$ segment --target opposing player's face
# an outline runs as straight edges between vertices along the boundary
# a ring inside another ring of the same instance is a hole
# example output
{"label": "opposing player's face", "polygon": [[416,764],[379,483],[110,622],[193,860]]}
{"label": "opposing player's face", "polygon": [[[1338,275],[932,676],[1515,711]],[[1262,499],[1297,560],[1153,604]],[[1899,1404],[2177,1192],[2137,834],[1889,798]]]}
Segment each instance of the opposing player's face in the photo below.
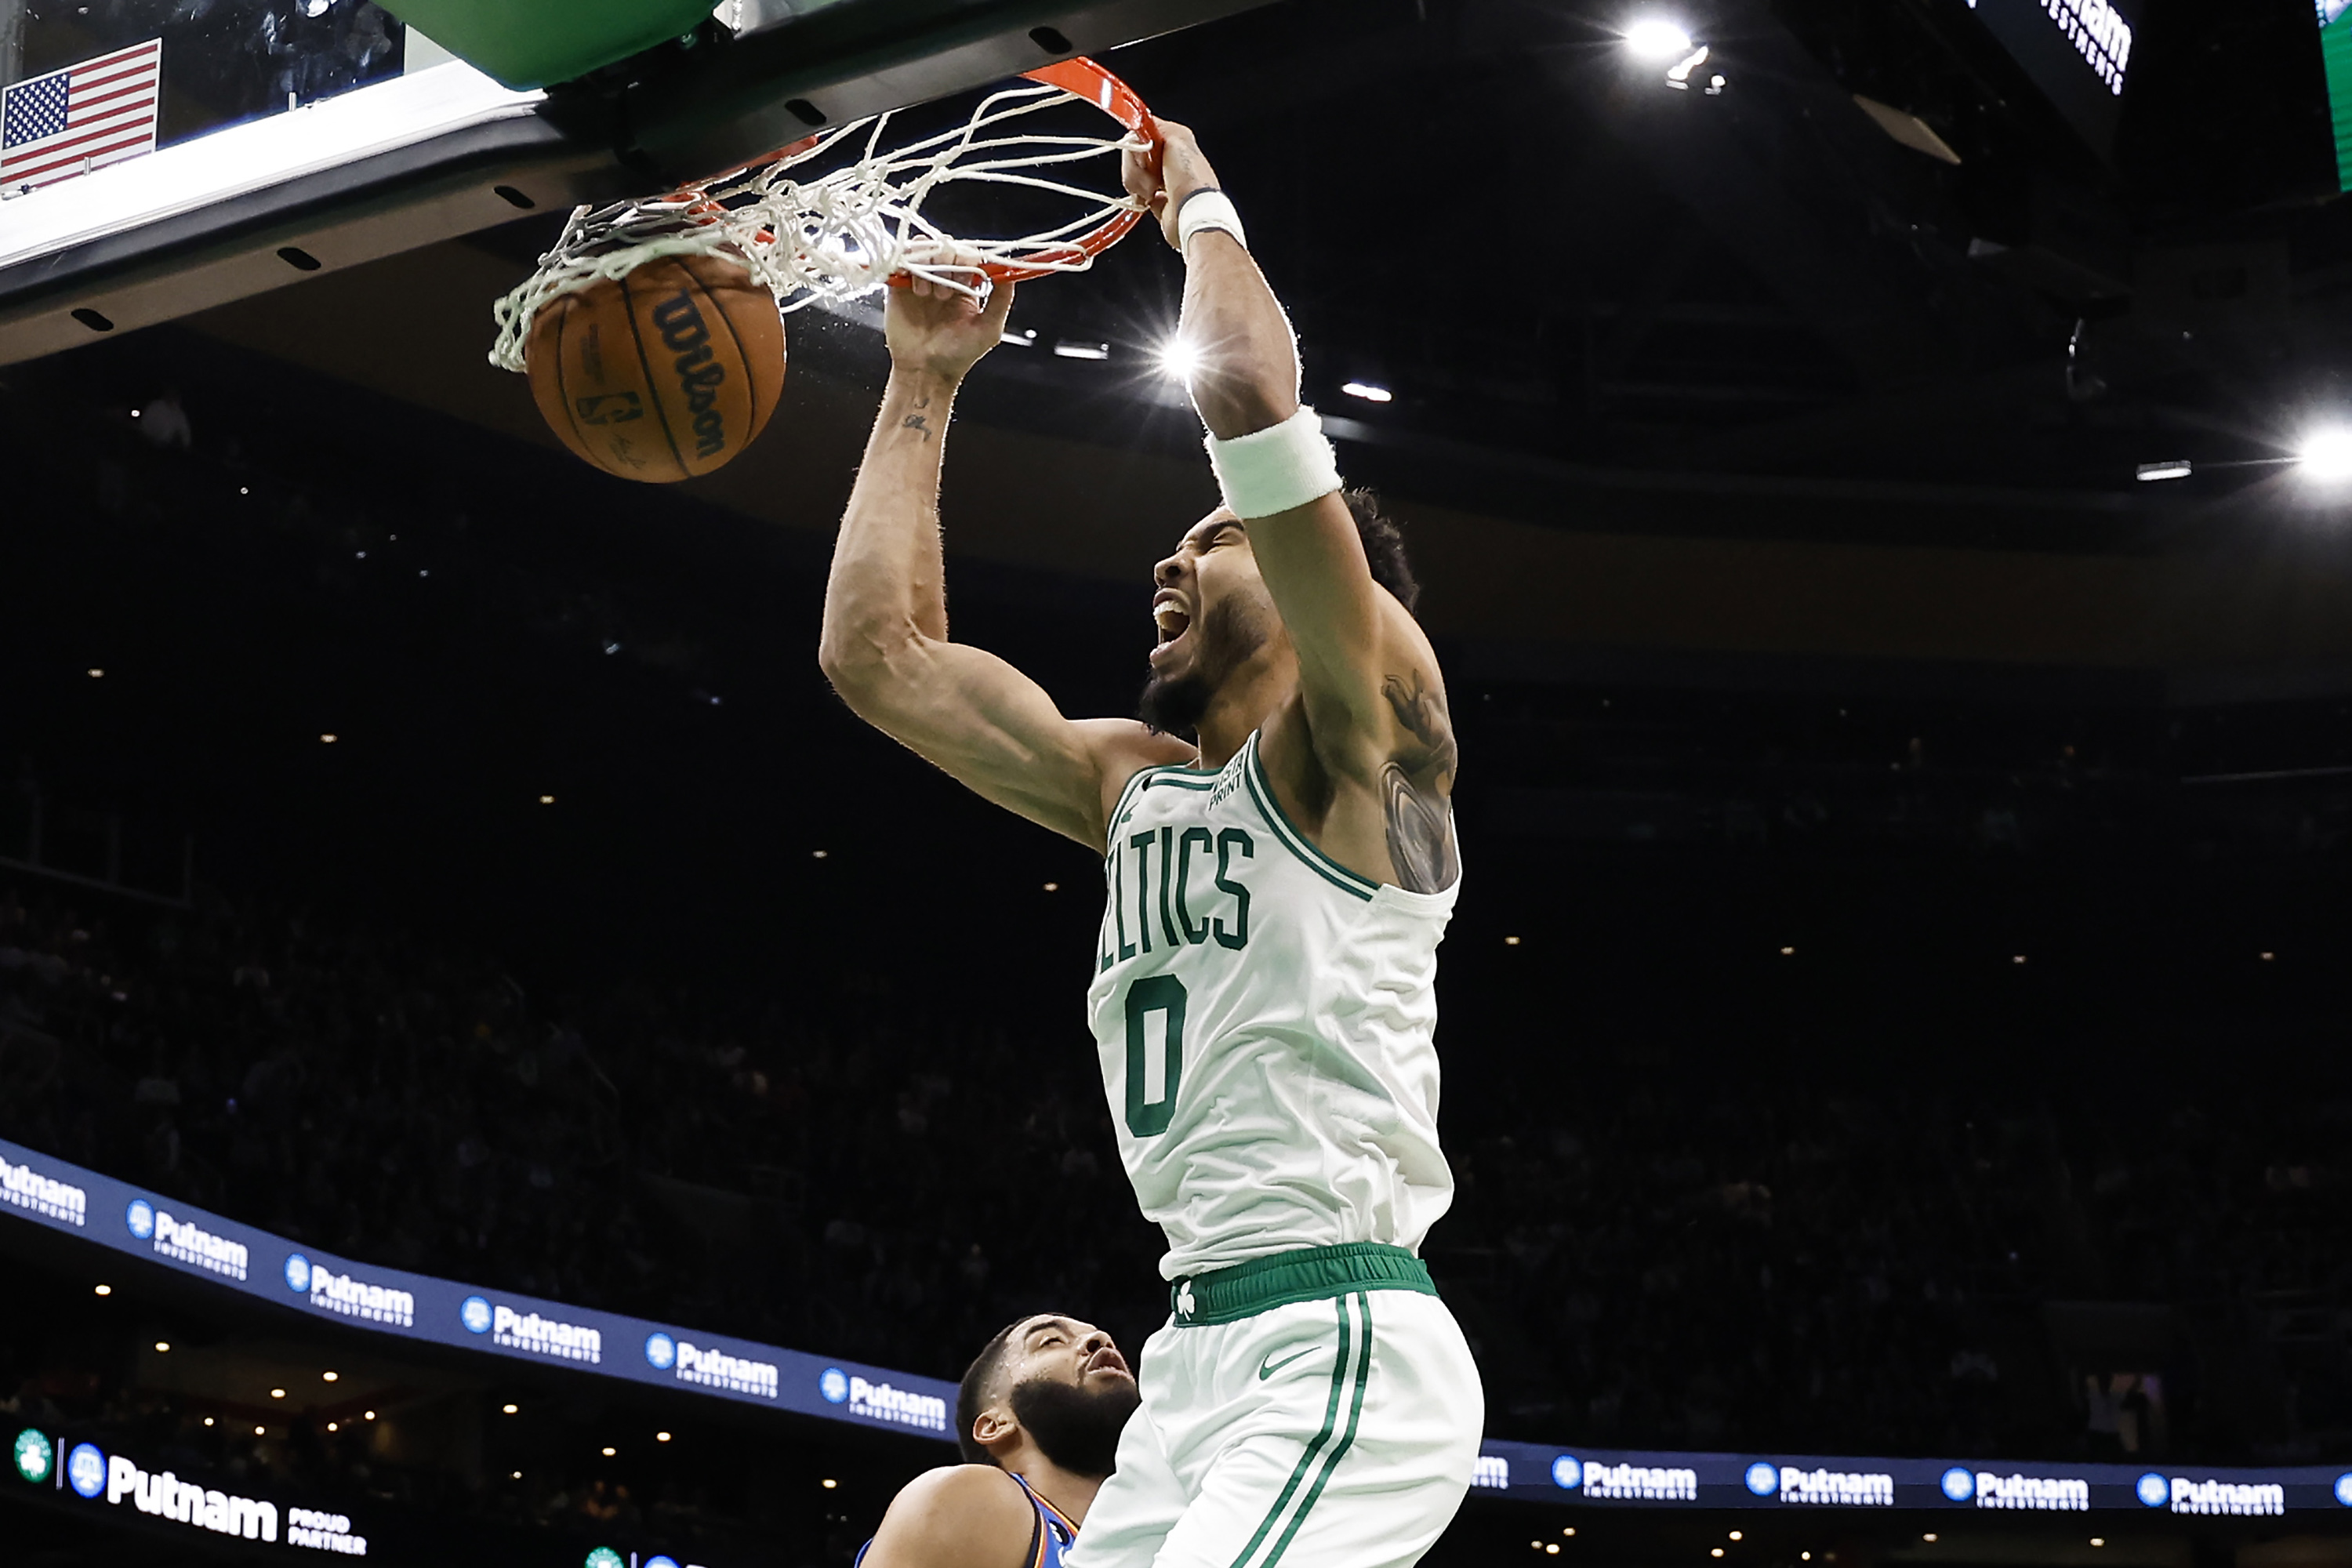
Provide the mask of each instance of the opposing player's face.
{"label": "opposing player's face", "polygon": [[1091,1391],[1117,1386],[1134,1387],[1133,1373],[1106,1331],[1081,1321],[1045,1313],[1026,1321],[1014,1331],[1003,1366],[1003,1384],[1010,1388],[1041,1378]]}
{"label": "opposing player's face", "polygon": [[1155,566],[1152,610],[1158,640],[1150,655],[1150,675],[1143,698],[1143,718],[1162,730],[1189,733],[1223,682],[1262,647],[1279,621],[1256,565],[1244,524],[1221,507],[1186,532],[1176,550]]}
{"label": "opposing player's face", "polygon": [[1014,1333],[1004,1365],[1007,1407],[1045,1457],[1075,1474],[1107,1477],[1114,1468],[1119,1436],[1140,1400],[1135,1379],[1108,1333],[1089,1324],[1060,1316],[1044,1316],[1025,1321]]}

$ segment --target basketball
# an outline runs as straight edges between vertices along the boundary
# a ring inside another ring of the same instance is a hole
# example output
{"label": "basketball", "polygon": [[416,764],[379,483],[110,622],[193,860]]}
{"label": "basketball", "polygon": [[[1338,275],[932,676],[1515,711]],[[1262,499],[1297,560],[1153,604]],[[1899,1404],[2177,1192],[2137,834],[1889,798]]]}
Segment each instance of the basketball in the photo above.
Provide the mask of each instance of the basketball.
{"label": "basketball", "polygon": [[551,429],[575,455],[608,473],[632,480],[667,484],[710,473],[729,462],[757,437],[773,413],[781,394],[786,354],[782,323],[773,296],[737,264],[719,256],[694,255],[655,258],[617,279],[601,280],[547,302],[533,322],[525,361],[534,398]]}

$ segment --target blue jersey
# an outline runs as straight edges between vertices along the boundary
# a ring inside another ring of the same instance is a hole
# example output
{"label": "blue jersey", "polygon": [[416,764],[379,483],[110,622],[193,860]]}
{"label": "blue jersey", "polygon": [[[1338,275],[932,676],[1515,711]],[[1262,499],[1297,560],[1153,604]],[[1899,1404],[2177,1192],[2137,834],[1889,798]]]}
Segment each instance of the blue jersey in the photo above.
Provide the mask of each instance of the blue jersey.
{"label": "blue jersey", "polygon": [[[1012,1477],[1020,1485],[1034,1513],[1030,1543],[1024,1561],[1024,1568],[1063,1568],[1064,1555],[1076,1541],[1078,1528],[1031,1489],[1024,1479],[1016,1474]],[[870,1539],[859,1548],[853,1568],[860,1568],[874,1542]]]}

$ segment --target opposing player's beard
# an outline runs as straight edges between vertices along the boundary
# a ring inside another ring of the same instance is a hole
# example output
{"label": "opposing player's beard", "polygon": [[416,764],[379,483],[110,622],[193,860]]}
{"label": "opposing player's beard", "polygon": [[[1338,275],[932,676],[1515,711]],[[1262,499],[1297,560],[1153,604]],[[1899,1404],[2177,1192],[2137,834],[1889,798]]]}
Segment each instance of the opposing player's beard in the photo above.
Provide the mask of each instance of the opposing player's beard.
{"label": "opposing player's beard", "polygon": [[1245,615],[1240,600],[1223,599],[1210,607],[1190,635],[1202,639],[1188,673],[1165,679],[1155,670],[1149,678],[1139,700],[1139,718],[1154,731],[1192,740],[1215,693],[1228,674],[1255,653],[1265,643],[1266,632],[1253,616]]}
{"label": "opposing player's beard", "polygon": [[1101,1478],[1113,1472],[1120,1432],[1139,1404],[1139,1392],[1130,1381],[1113,1379],[1097,1393],[1081,1386],[1042,1377],[1014,1386],[1008,1396],[1013,1414],[1047,1458],[1061,1468],[1079,1476]]}

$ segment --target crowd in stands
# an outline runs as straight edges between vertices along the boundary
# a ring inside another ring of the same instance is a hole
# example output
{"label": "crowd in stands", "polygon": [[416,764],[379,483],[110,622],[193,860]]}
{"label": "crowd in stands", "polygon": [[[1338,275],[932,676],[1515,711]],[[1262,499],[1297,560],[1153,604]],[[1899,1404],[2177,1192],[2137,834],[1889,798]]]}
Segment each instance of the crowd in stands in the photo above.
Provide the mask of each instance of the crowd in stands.
{"label": "crowd in stands", "polygon": [[[0,1136],[349,1258],[948,1378],[1007,1319],[1050,1305],[1107,1323],[1131,1346],[1164,1315],[1157,1236],[1136,1215],[1071,990],[966,1007],[878,946],[869,964],[798,963],[753,1006],[677,981],[545,985],[445,933],[421,938],[217,890],[173,910],[0,872]],[[1461,1196],[1428,1245],[1433,1270],[1479,1351],[1495,1436],[1625,1448],[2041,1457],[2179,1453],[2219,1462],[2315,1457],[2352,1447],[2352,1187],[2340,1152],[2352,1106],[2295,1077],[2134,1070],[2133,1042],[2110,1038],[2112,1096],[1904,1057],[1874,1078],[1738,1037],[1697,1043],[1645,1068],[1588,1058],[1576,1010],[1528,1007],[1486,1024],[1486,1066],[1449,1022],[1444,1123]],[[73,435],[57,472],[95,472],[93,603],[130,598],[144,626],[202,571],[170,655],[203,647],[212,620],[249,628],[301,611],[364,627],[371,658],[407,636],[439,659],[410,682],[353,679],[444,722],[485,668],[554,670],[536,691],[583,688],[571,659],[643,674],[646,702],[709,714],[721,675],[810,663],[806,638],[725,660],[696,586],[657,616],[651,573],[626,605],[582,553],[592,514],[562,510],[562,551],[449,523],[394,582],[365,577],[434,500],[403,499],[391,473],[365,527],[350,495],[261,479],[205,408],[173,403],[152,437]],[[1799,844],[1885,859],[1931,837],[1973,868],[2121,836],[2160,773],[2185,771],[2160,734],[2118,763],[2055,732],[2023,742],[2004,724],[1969,747],[1821,712],[1832,742],[1741,731],[1695,697],[1598,732],[1569,708],[1606,697],[1553,692],[1520,715],[1481,719],[1480,904],[1465,899],[1460,931],[1503,901],[1511,859],[1537,840],[1736,855]],[[2346,845],[2352,801],[2332,789],[2316,803],[2203,809],[2192,856],[2240,838],[2312,858]],[[596,1520],[688,1506],[569,1487],[538,1504]],[[618,683],[580,700],[579,728],[658,733],[618,721]],[[1625,879],[1681,879],[1698,910],[1719,861]],[[1448,949],[1447,1018],[1478,982]],[[75,531],[26,531],[11,548],[85,548]],[[833,782],[805,809],[836,810]]]}
{"label": "crowd in stands", "polygon": [[1110,1152],[1099,1095],[1073,1072],[1045,1072],[1003,1026],[961,1027],[916,1013],[887,984],[849,980],[835,1011],[801,994],[749,1029],[703,1029],[688,1002],[631,989],[551,1016],[507,974],[399,942],[227,912],[107,919],[13,891],[0,896],[1,1134],[342,1255],[938,1373],[992,1328],[1000,1297],[1096,1301],[1124,1269],[1150,1300],[1153,1234],[1137,1219]]}
{"label": "crowd in stands", "polygon": [[[955,1018],[881,977],[851,975],[751,1019],[699,1017],[691,999],[635,989],[551,1005],[492,966],[303,918],[223,906],[194,912],[106,910],[26,880],[0,889],[0,1134],[345,1256],[944,1376],[1003,1320],[1053,1303],[1139,1336],[1161,1312],[1154,1234],[1135,1216],[1084,1041],[1029,1039],[1013,1017]],[[2352,1431],[2339,1307],[2352,1280],[2342,1142],[2352,1104],[2294,1093],[2171,1094],[2059,1109],[2028,1089],[1967,1095],[1671,1074],[1460,1109],[1453,1144],[1463,1195],[1431,1241],[1432,1262],[1481,1351],[1496,1434],[1619,1447],[2114,1456],[2187,1447],[2211,1458],[2313,1455]]]}
{"label": "crowd in stands", "polygon": [[2192,1090],[2107,1108],[2058,1107],[2028,1092],[1945,1098],[1931,1090],[1826,1093],[1808,1075],[1779,1089],[1751,1083],[1712,1094],[1658,1084],[1593,1099],[1571,1129],[1487,1139],[1470,1153],[1460,1224],[1496,1249],[1487,1279],[1521,1340],[1491,1363],[1490,1394],[1521,1424],[1622,1446],[2105,1458],[2189,1448],[2211,1456],[2315,1458],[2352,1436],[2338,1308],[2352,1282],[2340,1150],[2352,1104],[2251,1092],[2218,1100]]}

